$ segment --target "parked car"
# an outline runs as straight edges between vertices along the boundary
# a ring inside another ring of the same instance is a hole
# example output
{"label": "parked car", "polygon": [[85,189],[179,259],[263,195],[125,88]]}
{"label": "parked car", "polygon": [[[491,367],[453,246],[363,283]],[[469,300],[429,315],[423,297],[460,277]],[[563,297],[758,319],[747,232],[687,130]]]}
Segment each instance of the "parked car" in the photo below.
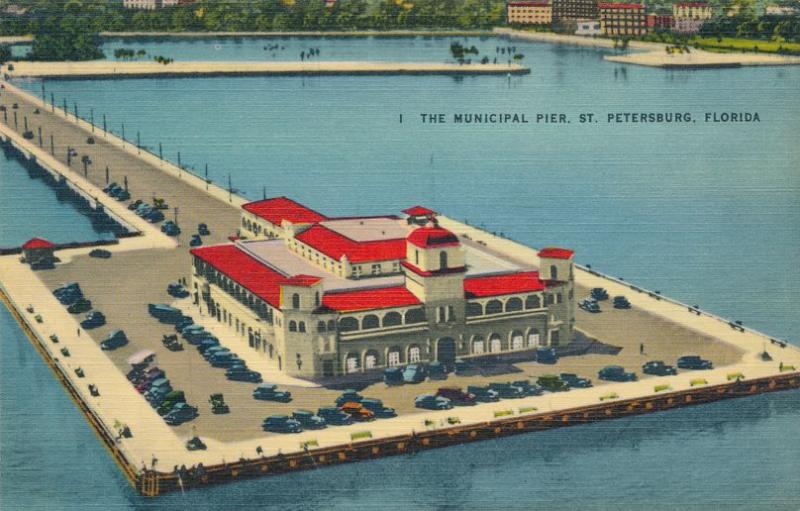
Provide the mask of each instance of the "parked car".
{"label": "parked car", "polygon": [[388,386],[401,385],[404,383],[403,376],[403,372],[402,368],[398,367],[391,367],[384,369],[384,381]]}
{"label": "parked car", "polygon": [[106,338],[100,343],[101,349],[106,350],[114,350],[118,348],[122,347],[128,344],[128,340],[123,330],[115,330],[110,332]]}
{"label": "parked car", "polygon": [[106,319],[103,313],[99,311],[92,311],[88,313],[83,321],[81,321],[81,327],[85,329],[91,329],[99,327],[105,325]]}
{"label": "parked car", "polygon": [[356,391],[352,389],[347,389],[342,392],[342,394],[336,398],[336,405],[340,407],[347,402],[360,402],[364,399],[363,396]]}
{"label": "parked car", "polygon": [[156,209],[152,209],[143,217],[150,223],[156,223],[160,222],[164,220],[164,214],[160,210]]}
{"label": "parked car", "polygon": [[376,418],[389,418],[396,417],[397,413],[393,408],[385,406],[381,400],[369,398],[364,398],[360,403],[363,408],[373,413]]}
{"label": "parked car", "polygon": [[183,298],[189,296],[189,291],[185,289],[183,285],[178,282],[170,282],[167,287],[167,293],[172,296],[178,298]]}
{"label": "parked car", "polygon": [[205,223],[202,223],[198,224],[198,234],[202,236],[205,236],[210,235],[210,231]]}
{"label": "parked car", "polygon": [[165,335],[162,339],[162,343],[168,350],[173,351],[182,351],[184,348],[183,344],[177,339],[177,335]]}
{"label": "parked car", "polygon": [[128,190],[122,189],[122,190],[115,194],[114,197],[116,200],[121,201],[129,200],[131,196]]}
{"label": "parked car", "polygon": [[696,355],[689,355],[680,357],[677,361],[678,368],[685,369],[704,370],[713,368],[713,363]]}
{"label": "parked car", "polygon": [[191,451],[198,450],[206,450],[207,448],[206,444],[202,442],[202,441],[199,437],[195,436],[186,442],[186,446],[187,450]]}
{"label": "parked car", "polygon": [[311,411],[307,410],[295,410],[293,413],[291,418],[299,423],[305,429],[311,430],[316,429],[324,429],[327,425],[325,419]]}
{"label": "parked car", "polygon": [[141,199],[137,199],[129,204],[128,206],[128,210],[134,211],[135,210],[141,205],[144,203]]}
{"label": "parked car", "polygon": [[229,406],[225,403],[223,394],[219,393],[214,394],[210,395],[209,400],[213,414],[226,414],[230,412]]}
{"label": "parked car", "polygon": [[423,394],[416,397],[414,401],[415,406],[418,408],[433,410],[443,410],[452,409],[453,405],[449,399],[443,397],[439,397],[432,394]]}
{"label": "parked car", "polygon": [[203,352],[202,355],[206,360],[210,360],[211,357],[219,354],[226,353],[230,353],[230,349],[219,344],[210,347]]}
{"label": "parked car", "polygon": [[169,425],[178,425],[188,421],[192,420],[198,416],[197,408],[185,403],[178,403],[173,408],[173,409],[164,416],[165,422]]}
{"label": "parked car", "polygon": [[340,408],[357,422],[375,420],[375,413],[364,407],[358,402],[345,402]]}
{"label": "parked car", "polygon": [[194,319],[189,316],[183,315],[174,326],[176,332],[182,332],[184,328],[190,325],[194,325]]}
{"label": "parked car", "polygon": [[176,324],[183,316],[182,312],[178,309],[165,304],[157,304],[151,303],[147,305],[149,314],[163,323],[172,324]]}
{"label": "parked car", "polygon": [[604,288],[596,287],[597,288],[592,288],[590,292],[590,296],[595,300],[600,301],[607,300],[609,297],[608,292]]}
{"label": "parked car", "polygon": [[512,385],[521,388],[526,396],[532,396],[541,395],[543,392],[543,388],[539,385],[531,383],[529,380],[525,379],[526,380],[519,380],[512,382]]}
{"label": "parked car", "polygon": [[76,314],[88,312],[92,307],[92,302],[87,299],[82,297],[77,300],[73,304],[69,305],[67,309],[69,313]]}
{"label": "parked car", "polygon": [[409,364],[403,371],[403,375],[404,383],[419,383],[425,380],[426,376],[425,367],[421,365],[417,364]]}
{"label": "parked car", "polygon": [[460,359],[456,359],[454,366],[454,371],[456,375],[461,376],[467,376],[476,374],[477,368],[473,364],[467,361]]}
{"label": "parked car", "polygon": [[301,423],[285,415],[273,415],[265,419],[262,424],[262,428],[266,431],[280,433],[299,433],[303,431]]}
{"label": "parked car", "polygon": [[213,338],[207,338],[202,340],[197,346],[197,351],[203,355],[209,349],[215,346],[221,345],[217,339],[212,337]]}
{"label": "parked car", "polygon": [[474,394],[462,391],[459,387],[444,387],[437,390],[436,396],[449,399],[454,406],[472,406],[477,404],[477,399]]}
{"label": "parked car", "polygon": [[281,402],[289,402],[292,400],[290,391],[282,391],[278,390],[276,385],[267,383],[262,383],[253,390],[253,398],[260,400],[267,400]]}
{"label": "parked car", "polygon": [[592,387],[591,380],[586,378],[580,377],[573,373],[561,373],[560,378],[572,388],[587,388]]}
{"label": "parked car", "polygon": [[348,425],[353,423],[352,417],[338,408],[339,407],[323,407],[318,409],[317,415],[324,419],[328,425]]}
{"label": "parked car", "polygon": [[630,381],[635,381],[637,378],[634,372],[626,372],[623,367],[616,365],[611,365],[603,368],[599,371],[598,376],[601,380],[621,382]]}
{"label": "parked car", "polygon": [[180,235],[181,231],[181,230],[177,225],[173,223],[166,227],[163,231],[166,235],[175,237],[176,236]]}
{"label": "parked car", "polygon": [[613,307],[616,309],[630,309],[631,305],[625,296],[615,296],[613,299]]}
{"label": "parked car", "polygon": [[97,258],[108,259],[112,257],[112,253],[110,251],[103,249],[98,249],[100,248],[90,251],[89,256],[95,258]]}
{"label": "parked car", "polygon": [[174,408],[176,404],[181,403],[185,403],[186,401],[184,392],[179,390],[173,390],[166,395],[159,405],[156,410],[159,415],[163,416],[170,412]]}
{"label": "parked car", "polygon": [[475,396],[477,402],[495,402],[499,400],[499,396],[497,392],[491,389],[487,386],[471,385],[467,387],[466,391],[471,394]]}
{"label": "parked car", "polygon": [[658,360],[654,361],[649,361],[642,365],[642,372],[646,374],[662,376],[669,375],[673,375],[677,374],[676,368],[670,365],[665,364],[663,361]]}
{"label": "parked car", "polygon": [[230,367],[226,372],[226,379],[233,381],[240,381],[258,383],[263,382],[261,373],[246,368],[242,366]]}
{"label": "parked car", "polygon": [[558,360],[558,356],[556,352],[555,348],[549,347],[539,347],[536,351],[536,360],[538,363],[549,364],[555,364]]}
{"label": "parked car", "polygon": [[552,392],[565,391],[569,391],[569,385],[565,382],[555,375],[543,375],[537,379],[537,384],[545,390]]}
{"label": "parked car", "polygon": [[578,303],[578,306],[582,309],[590,313],[600,313],[601,311],[600,307],[596,300],[592,298],[585,298]]}
{"label": "parked car", "polygon": [[189,245],[189,246],[194,247],[200,246],[203,244],[202,239],[198,234],[193,234],[190,240]]}
{"label": "parked car", "polygon": [[525,393],[524,393],[522,388],[513,385],[509,383],[502,383],[494,382],[489,384],[489,388],[495,391],[501,399],[514,398],[520,398],[525,397]]}
{"label": "parked car", "polygon": [[447,375],[448,371],[446,366],[440,362],[435,361],[428,364],[427,369],[427,373],[428,377],[432,380],[443,380],[447,379]]}
{"label": "parked car", "polygon": [[218,353],[211,356],[208,360],[212,367],[223,368],[229,368],[234,365],[238,361],[240,360],[238,356],[234,353],[228,352]]}
{"label": "parked car", "polygon": [[66,305],[71,305],[83,297],[83,293],[78,283],[73,282],[71,283],[65,284],[53,291],[54,296],[58,299],[61,304]]}

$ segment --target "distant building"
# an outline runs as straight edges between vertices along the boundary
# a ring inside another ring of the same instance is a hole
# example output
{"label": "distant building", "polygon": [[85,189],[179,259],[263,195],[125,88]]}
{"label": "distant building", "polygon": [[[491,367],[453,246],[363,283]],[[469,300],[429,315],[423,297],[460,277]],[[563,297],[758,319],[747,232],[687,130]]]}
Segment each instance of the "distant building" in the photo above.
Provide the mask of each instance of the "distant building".
{"label": "distant building", "polygon": [[709,21],[713,16],[713,8],[704,2],[685,2],[673,4],[673,12],[674,22],[673,29],[675,32],[687,34],[694,34],[699,32],[705,22]]}
{"label": "distant building", "polygon": [[152,10],[169,7],[173,7],[182,4],[194,3],[192,1],[180,0],[123,0],[123,7],[127,9]]}
{"label": "distant building", "polygon": [[649,32],[660,30],[668,31],[673,29],[674,25],[674,17],[671,15],[661,15],[653,13],[647,15],[647,28]]}
{"label": "distant building", "polygon": [[642,35],[647,32],[647,23],[644,5],[632,3],[598,3],[599,15],[602,33],[605,35],[616,36],[633,36]]}
{"label": "distant building", "polygon": [[769,16],[793,16],[798,14],[798,8],[793,6],[771,5],[767,5],[765,9],[765,14]]}
{"label": "distant building", "polygon": [[576,20],[576,28],[575,35],[584,36],[596,36],[602,34],[601,28],[599,20]]}
{"label": "distant building", "polygon": [[281,371],[300,377],[327,378],[414,363],[440,362],[452,367],[456,359],[530,360],[539,346],[564,346],[572,340],[575,317],[573,251],[561,248],[543,248],[532,261],[510,258],[466,237],[461,237],[437,224],[435,211],[418,206],[405,210],[403,216],[329,217],[287,198],[279,197],[244,204],[240,231],[243,238],[233,243],[192,249],[192,290],[195,303],[212,317],[236,332],[229,340],[239,343],[236,349],[249,349],[276,363]]}
{"label": "distant building", "polygon": [[550,3],[546,1],[516,1],[507,3],[507,15],[508,23],[513,24],[542,25],[548,25],[552,23],[552,7]]}
{"label": "distant building", "polygon": [[581,19],[598,19],[598,5],[596,0],[552,0],[552,16],[554,22],[573,21]]}

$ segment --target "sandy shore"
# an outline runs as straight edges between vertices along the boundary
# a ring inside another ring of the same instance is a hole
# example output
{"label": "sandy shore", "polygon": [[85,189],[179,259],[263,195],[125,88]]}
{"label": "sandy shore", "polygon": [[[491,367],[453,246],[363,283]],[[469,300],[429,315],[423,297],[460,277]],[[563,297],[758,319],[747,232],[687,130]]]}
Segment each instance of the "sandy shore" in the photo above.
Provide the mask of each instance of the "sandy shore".
{"label": "sandy shore", "polygon": [[[524,31],[507,28],[494,28],[493,33],[498,36],[503,36],[515,39],[556,44],[562,44],[600,48],[614,48],[615,42],[613,39],[560,34],[549,32],[544,32]],[[641,50],[654,50],[659,49],[663,52],[664,44],[658,43],[639,41],[629,41],[628,49]]]}
{"label": "sandy shore", "polygon": [[530,69],[517,64],[474,64],[460,65],[455,63],[411,62],[344,61],[287,62],[178,61],[165,65],[153,61],[133,62],[125,62],[99,60],[84,62],[15,62],[13,71],[3,70],[9,75],[15,77],[86,78],[98,77],[108,78],[121,77],[221,75],[278,75],[363,74],[504,74],[508,73],[519,74],[529,73]]}
{"label": "sandy shore", "polygon": [[700,50],[692,49],[690,53],[667,54],[662,48],[661,50],[642,53],[635,53],[623,55],[614,55],[604,56],[605,60],[621,63],[664,68],[703,68],[726,67],[795,65],[800,64],[800,57],[771,54],[751,53],[717,53]]}
{"label": "sandy shore", "polygon": [[101,32],[100,36],[106,38],[147,38],[154,37],[183,38],[238,37],[364,37],[414,37],[421,36],[425,37],[466,36],[484,36],[491,35],[491,32],[484,30],[389,30],[385,31],[373,30],[361,30],[359,31],[254,31],[232,32],[219,31],[207,32],[169,32],[165,31],[143,32],[132,31],[112,32]]}

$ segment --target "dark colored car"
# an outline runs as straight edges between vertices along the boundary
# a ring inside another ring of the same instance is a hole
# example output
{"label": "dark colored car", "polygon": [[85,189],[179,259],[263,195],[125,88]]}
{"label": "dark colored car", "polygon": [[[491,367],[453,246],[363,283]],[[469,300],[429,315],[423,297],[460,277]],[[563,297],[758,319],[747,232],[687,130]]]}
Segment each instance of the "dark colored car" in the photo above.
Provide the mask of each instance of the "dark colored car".
{"label": "dark colored car", "polygon": [[123,330],[114,330],[100,343],[101,349],[106,350],[114,350],[118,348],[122,347],[128,344],[128,340]]}
{"label": "dark colored car", "polygon": [[528,379],[524,380],[520,380],[512,382],[512,385],[521,388],[526,396],[531,396],[542,395],[543,391],[542,387],[539,385],[531,383]]}
{"label": "dark colored car", "polygon": [[253,398],[260,400],[268,400],[280,402],[289,402],[292,400],[290,392],[278,390],[276,385],[267,383],[261,383],[253,392]]}
{"label": "dark colored car", "polygon": [[616,309],[630,309],[631,305],[625,296],[615,296],[613,299],[613,307]]}
{"label": "dark colored car", "polygon": [[83,297],[83,293],[78,283],[72,282],[62,286],[53,291],[54,296],[58,299],[61,304],[66,305],[71,305]]}
{"label": "dark colored car", "polygon": [[538,363],[549,364],[555,364],[558,360],[558,356],[554,348],[542,347],[538,347],[536,353],[536,360]]}
{"label": "dark colored car", "polygon": [[397,413],[393,408],[385,406],[381,400],[368,398],[364,398],[360,403],[363,408],[373,413],[376,418],[389,418],[396,417]]}
{"label": "dark colored car", "polygon": [[114,197],[116,200],[121,201],[129,200],[131,196],[128,190],[122,189],[122,190],[115,194]]}
{"label": "dark colored car", "polygon": [[487,385],[486,387],[473,385],[467,387],[467,392],[475,396],[477,402],[495,402],[499,400],[499,396],[497,392],[491,389]]}
{"label": "dark colored car", "polygon": [[98,258],[107,259],[112,257],[112,253],[110,251],[103,249],[95,249],[91,251],[90,250],[89,256],[94,258]]}
{"label": "dark colored car", "polygon": [[307,410],[295,410],[293,413],[291,418],[299,423],[305,429],[313,430],[314,429],[322,429],[328,426],[325,419],[311,411]]}
{"label": "dark colored car", "polygon": [[186,327],[194,324],[194,319],[189,316],[183,315],[174,326],[176,332],[182,332]]}
{"label": "dark colored car", "polygon": [[263,381],[260,373],[246,368],[242,366],[230,367],[226,372],[226,379],[233,381],[242,381],[247,382],[260,383]]}
{"label": "dark colored car", "polygon": [[462,391],[459,387],[445,387],[438,389],[436,396],[449,399],[454,406],[472,406],[477,404],[477,399],[474,394]]}
{"label": "dark colored car", "polygon": [[191,237],[189,244],[191,247],[195,247],[200,246],[203,244],[202,238],[199,235],[195,234]]}
{"label": "dark colored car", "polygon": [[398,367],[391,367],[384,369],[384,381],[387,385],[391,386],[396,385],[401,385],[404,383],[403,376],[403,372],[402,368]]}
{"label": "dark colored car", "polygon": [[205,236],[210,235],[210,231],[205,223],[202,223],[198,224],[198,234],[202,236]]}
{"label": "dark colored car", "polygon": [[162,416],[163,416],[172,411],[176,404],[181,403],[185,403],[186,401],[184,392],[179,390],[173,390],[166,395],[157,408],[157,413]]}
{"label": "dark colored car", "polygon": [[592,387],[591,379],[584,378],[579,376],[574,373],[561,373],[560,378],[565,382],[572,388],[587,388]]}
{"label": "dark colored car", "polygon": [[341,395],[337,397],[336,401],[336,405],[340,407],[345,403],[350,402],[360,402],[365,398],[356,391],[351,389],[345,389]]}
{"label": "dark colored car", "polygon": [[662,376],[669,375],[673,375],[677,374],[677,370],[673,366],[665,364],[663,361],[658,360],[656,361],[649,361],[642,365],[642,372],[645,374]]}
{"label": "dark colored car", "polygon": [[190,293],[186,290],[184,286],[178,282],[170,282],[167,287],[167,292],[168,294],[177,298],[183,298],[189,296]]}
{"label": "dark colored car", "polygon": [[143,217],[150,223],[157,223],[163,221],[165,217],[163,213],[159,210],[153,209]]}
{"label": "dark colored car", "polygon": [[189,405],[186,403],[177,403],[164,417],[165,422],[169,425],[178,425],[188,421],[192,420],[198,416],[197,408]]}
{"label": "dark colored car", "polygon": [[76,314],[87,312],[92,309],[92,305],[91,301],[85,298],[81,298],[69,306],[67,309],[69,313]]}
{"label": "dark colored car", "polygon": [[448,371],[446,366],[440,362],[435,361],[428,364],[427,369],[427,373],[428,377],[432,380],[443,380],[447,379],[447,375]]}
{"label": "dark colored car", "polygon": [[439,397],[432,394],[423,394],[416,397],[414,401],[415,407],[432,410],[443,410],[452,409],[453,405],[449,399],[443,397]]}
{"label": "dark colored car", "polygon": [[565,391],[569,390],[569,385],[565,382],[555,375],[545,375],[537,378],[537,384],[546,390],[552,392]]}
{"label": "dark colored car", "polygon": [[141,199],[137,199],[129,204],[128,206],[128,210],[134,211],[135,210],[144,203]]}
{"label": "dark colored car", "polygon": [[696,355],[681,356],[677,361],[677,367],[683,369],[704,370],[713,368],[713,363]]}
{"label": "dark colored car", "polygon": [[91,329],[99,327],[105,325],[106,319],[102,312],[98,311],[89,312],[83,321],[81,321],[81,326],[85,329]]}
{"label": "dark colored car", "polygon": [[518,387],[506,382],[507,383],[490,383],[489,386],[490,389],[495,391],[501,399],[514,398],[521,398],[526,396],[522,388]]}
{"label": "dark colored car", "polygon": [[226,353],[230,353],[230,349],[221,345],[217,344],[206,349],[202,354],[202,355],[206,360],[210,360],[211,357],[219,354]]}
{"label": "dark colored car", "polygon": [[303,431],[301,423],[285,415],[275,415],[266,418],[262,424],[262,428],[266,431],[280,433],[299,433]]}
{"label": "dark colored car", "polygon": [[149,314],[163,323],[171,324],[175,324],[180,321],[183,315],[181,311],[178,309],[165,304],[157,304],[151,303],[147,305]]}
{"label": "dark colored car", "polygon": [[234,353],[229,352],[225,352],[212,355],[208,360],[212,367],[223,368],[230,368],[234,365],[240,360],[238,356]]}
{"label": "dark colored car", "polygon": [[336,407],[324,407],[319,409],[317,415],[324,419],[328,425],[348,425],[353,423],[352,417],[338,408]]}
{"label": "dark colored car", "polygon": [[199,353],[203,354],[212,347],[220,345],[219,341],[215,338],[205,338],[197,345],[197,349]]}
{"label": "dark colored car", "polygon": [[426,374],[425,367],[421,365],[417,364],[409,364],[403,371],[403,378],[405,383],[419,383],[425,380]]}
{"label": "dark colored car", "polygon": [[607,366],[601,369],[598,374],[598,378],[602,380],[620,382],[635,381],[637,378],[634,372],[626,372],[623,367],[616,365],[610,365],[612,366]]}
{"label": "dark colored car", "polygon": [[609,297],[608,292],[603,288],[598,287],[591,289],[590,295],[594,300],[600,301],[607,300]]}
{"label": "dark colored car", "polygon": [[469,362],[461,359],[456,359],[455,363],[455,367],[454,371],[456,375],[461,376],[466,376],[473,375],[477,372],[477,368]]}
{"label": "dark colored car", "polygon": [[590,313],[600,313],[601,311],[600,307],[596,300],[592,298],[586,298],[578,303],[578,307]]}

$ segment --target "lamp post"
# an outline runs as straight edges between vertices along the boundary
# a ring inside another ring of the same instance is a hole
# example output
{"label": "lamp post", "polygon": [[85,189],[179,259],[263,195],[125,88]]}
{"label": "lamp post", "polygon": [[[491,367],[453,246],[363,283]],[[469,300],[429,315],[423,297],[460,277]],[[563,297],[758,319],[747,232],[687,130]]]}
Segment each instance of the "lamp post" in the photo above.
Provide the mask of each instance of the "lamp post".
{"label": "lamp post", "polygon": [[43,147],[42,133],[42,129],[41,126],[38,126],[38,138],[40,147]]}
{"label": "lamp post", "polygon": [[93,109],[94,108],[90,109],[90,116],[91,130],[93,134],[94,132],[94,127],[95,129],[94,120]]}

